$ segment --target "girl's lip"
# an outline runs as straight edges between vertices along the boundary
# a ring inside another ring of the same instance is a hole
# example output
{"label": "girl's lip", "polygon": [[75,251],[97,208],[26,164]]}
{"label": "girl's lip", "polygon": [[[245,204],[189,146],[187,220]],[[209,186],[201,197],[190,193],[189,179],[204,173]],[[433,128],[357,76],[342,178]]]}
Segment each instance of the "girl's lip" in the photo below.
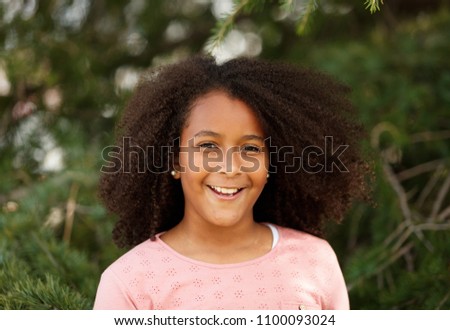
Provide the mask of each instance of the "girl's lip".
{"label": "girl's lip", "polygon": [[235,193],[231,194],[226,194],[220,193],[216,190],[211,187],[211,185],[207,185],[208,189],[218,198],[224,200],[233,200],[239,197],[240,193],[245,189],[243,188],[228,188],[231,189],[237,189],[239,190]]}

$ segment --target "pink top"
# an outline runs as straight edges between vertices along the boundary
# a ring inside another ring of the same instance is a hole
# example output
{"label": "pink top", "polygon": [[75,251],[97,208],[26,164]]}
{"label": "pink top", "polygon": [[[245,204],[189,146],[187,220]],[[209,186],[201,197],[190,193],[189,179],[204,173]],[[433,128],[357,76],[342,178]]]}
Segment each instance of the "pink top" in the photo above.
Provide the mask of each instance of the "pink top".
{"label": "pink top", "polygon": [[276,226],[279,233],[279,241],[273,249],[263,256],[244,262],[232,264],[211,264],[191,259],[179,254],[161,240],[158,234],[155,241],[148,240],[135,247],[121,257],[106,269],[102,275],[93,309],[183,309],[187,310],[206,309],[216,310],[223,309],[269,309],[273,310],[284,309],[349,309],[349,300],[343,276],[333,249],[326,241],[306,233],[282,227]]}

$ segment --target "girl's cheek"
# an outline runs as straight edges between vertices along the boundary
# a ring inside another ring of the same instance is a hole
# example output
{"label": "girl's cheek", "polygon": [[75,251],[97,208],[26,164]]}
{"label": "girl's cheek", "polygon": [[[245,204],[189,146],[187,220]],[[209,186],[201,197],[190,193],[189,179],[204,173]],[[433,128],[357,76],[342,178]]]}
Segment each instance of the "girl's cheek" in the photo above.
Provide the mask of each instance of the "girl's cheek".
{"label": "girl's cheek", "polygon": [[201,171],[203,171],[203,164],[205,163],[203,153],[197,149],[191,148],[187,148],[186,147],[185,152],[180,153],[179,160],[180,166],[183,172],[193,172],[197,173]]}
{"label": "girl's cheek", "polygon": [[242,155],[242,162],[241,169],[242,167],[242,172],[253,173],[262,171],[264,172],[266,171],[268,167],[268,163],[267,158],[264,154],[253,154],[245,155],[246,154]]}
{"label": "girl's cheek", "polygon": [[213,150],[215,151],[204,152],[199,155],[197,160],[197,164],[201,167],[202,171],[210,172],[211,173],[218,172],[221,170],[223,162],[222,151],[220,150]]}

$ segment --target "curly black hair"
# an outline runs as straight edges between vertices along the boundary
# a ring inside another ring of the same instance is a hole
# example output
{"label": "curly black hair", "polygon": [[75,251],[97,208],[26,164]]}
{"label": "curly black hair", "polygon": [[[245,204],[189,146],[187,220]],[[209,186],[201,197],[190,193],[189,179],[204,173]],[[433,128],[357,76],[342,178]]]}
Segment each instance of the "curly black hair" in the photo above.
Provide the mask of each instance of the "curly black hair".
{"label": "curly black hair", "polygon": [[173,166],[173,154],[177,152],[177,141],[194,102],[200,97],[212,91],[219,90],[246,103],[257,115],[270,142],[270,178],[254,207],[254,219],[258,222],[269,222],[307,232],[322,237],[324,221],[341,221],[355,199],[368,200],[368,178],[370,168],[361,150],[361,140],[365,138],[365,131],[355,118],[355,110],[348,98],[349,88],[326,74],[284,63],[252,58],[238,58],[219,64],[210,56],[196,55],[176,63],[156,68],[144,74],[117,126],[116,156],[111,161],[114,165],[100,177],[99,194],[107,209],[119,217],[113,231],[113,241],[120,247],[132,247],[162,231],[172,229],[183,217],[184,201],[181,183],[169,174]]}

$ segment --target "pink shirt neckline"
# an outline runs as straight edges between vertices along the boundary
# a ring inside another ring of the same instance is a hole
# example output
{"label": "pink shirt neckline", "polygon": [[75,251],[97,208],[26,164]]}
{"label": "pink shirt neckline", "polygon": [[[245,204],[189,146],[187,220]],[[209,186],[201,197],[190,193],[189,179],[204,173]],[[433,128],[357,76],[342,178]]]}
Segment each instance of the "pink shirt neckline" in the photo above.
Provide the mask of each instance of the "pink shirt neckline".
{"label": "pink shirt neckline", "polygon": [[203,267],[219,269],[236,268],[256,264],[254,263],[259,263],[271,257],[277,251],[283,236],[282,232],[278,226],[273,224],[276,228],[278,232],[279,236],[278,244],[277,244],[268,252],[262,256],[245,261],[236,263],[228,263],[222,264],[210,263],[191,258],[183,255],[175,250],[163,241],[160,237],[165,232],[158,233],[155,237],[158,244],[170,253],[176,257],[188,263]]}

